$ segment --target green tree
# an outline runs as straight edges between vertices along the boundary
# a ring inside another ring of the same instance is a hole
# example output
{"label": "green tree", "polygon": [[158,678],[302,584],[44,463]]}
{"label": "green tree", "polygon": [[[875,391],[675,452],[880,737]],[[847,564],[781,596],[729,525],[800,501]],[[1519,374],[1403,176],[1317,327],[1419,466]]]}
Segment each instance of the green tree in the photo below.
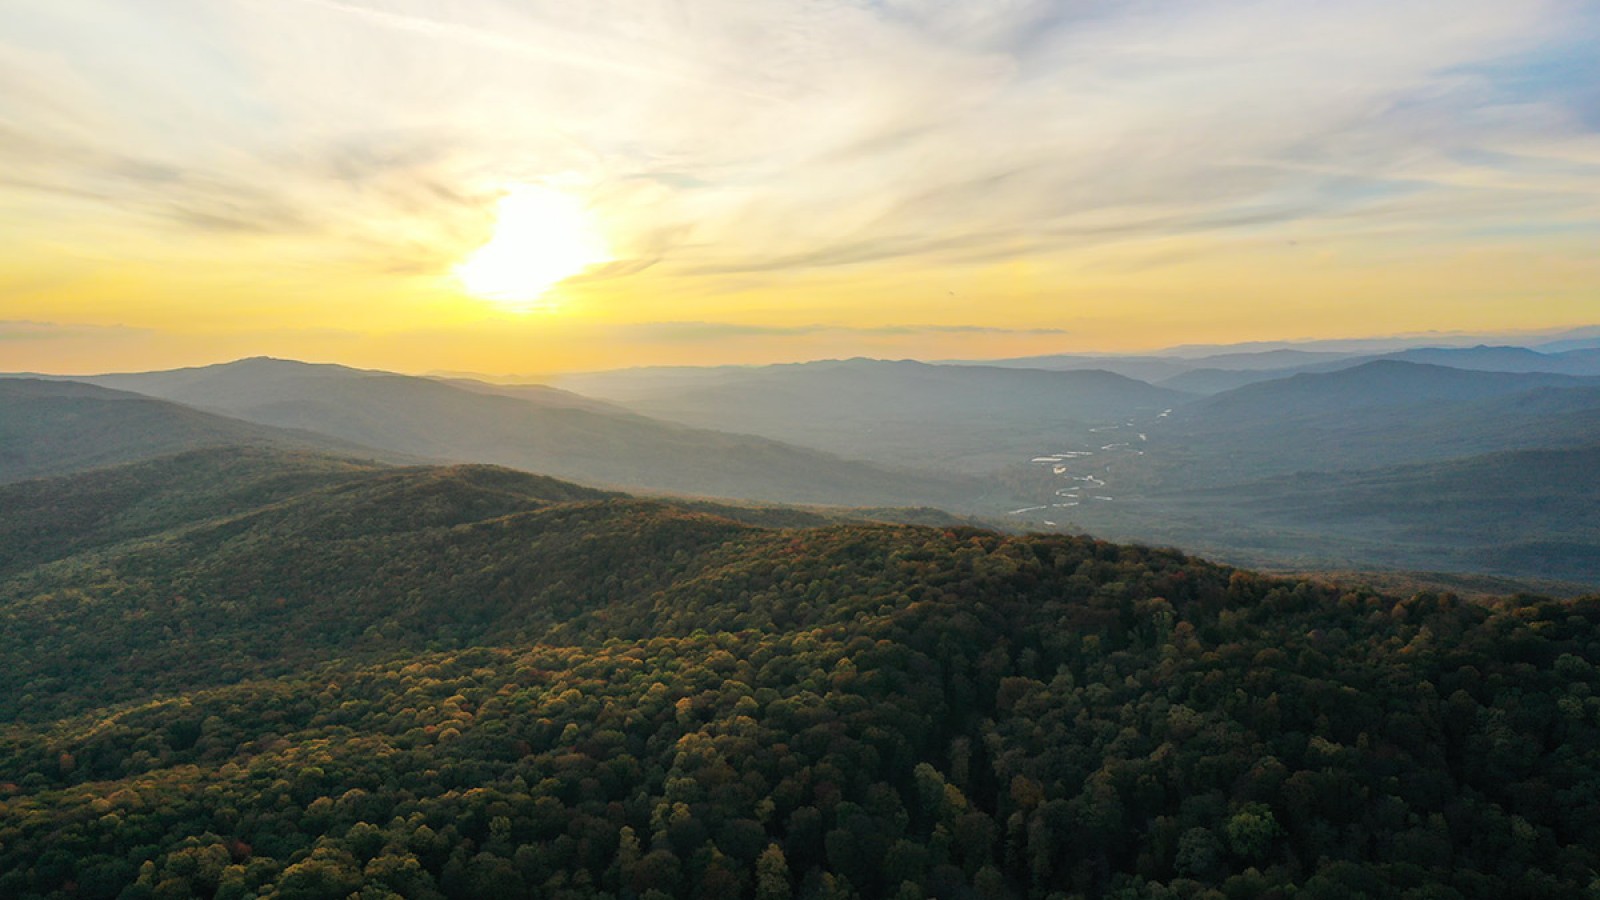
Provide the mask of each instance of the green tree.
{"label": "green tree", "polygon": [[770,845],[760,855],[756,864],[756,900],[790,900],[792,893],[791,880],[787,862],[780,847],[775,843]]}
{"label": "green tree", "polygon": [[281,900],[342,900],[361,886],[362,874],[354,857],[346,851],[323,847],[315,849],[306,859],[285,869],[277,885],[277,893]]}
{"label": "green tree", "polygon": [[1228,848],[1238,857],[1247,863],[1255,863],[1264,859],[1281,830],[1270,808],[1260,803],[1251,803],[1244,806],[1226,822],[1225,831]]}

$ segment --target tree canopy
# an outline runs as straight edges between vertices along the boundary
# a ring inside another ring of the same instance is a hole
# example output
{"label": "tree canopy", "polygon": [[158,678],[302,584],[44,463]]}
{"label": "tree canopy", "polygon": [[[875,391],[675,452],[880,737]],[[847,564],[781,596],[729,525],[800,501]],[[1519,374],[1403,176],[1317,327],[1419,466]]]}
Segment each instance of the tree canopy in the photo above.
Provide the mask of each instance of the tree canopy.
{"label": "tree canopy", "polygon": [[[185,493],[159,495],[172,516],[152,518],[138,472],[95,490],[75,481],[38,494],[94,505],[103,515],[68,521],[0,581],[0,897],[165,900],[188,898],[732,898],[1405,897],[1572,897],[1592,890],[1600,863],[1600,597],[1561,602],[1525,597],[1478,603],[1426,592],[1408,596],[1254,575],[1166,551],[1056,535],[1006,536],[972,529],[871,525],[778,529],[490,469],[316,470],[291,484],[280,479],[300,461],[269,464],[276,488],[185,505]],[[208,456],[205,471],[238,487],[256,476]],[[38,512],[0,503],[2,529]]]}

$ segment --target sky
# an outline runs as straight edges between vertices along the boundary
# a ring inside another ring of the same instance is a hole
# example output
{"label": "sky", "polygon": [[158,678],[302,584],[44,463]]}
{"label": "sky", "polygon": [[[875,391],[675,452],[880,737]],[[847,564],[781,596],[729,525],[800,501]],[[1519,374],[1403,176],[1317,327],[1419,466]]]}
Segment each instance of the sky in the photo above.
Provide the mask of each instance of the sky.
{"label": "sky", "polygon": [[753,363],[847,356],[983,358],[1067,351],[1128,352],[1178,344],[1554,329],[1600,323],[1600,4],[1588,0],[1097,0],[702,0],[475,0],[8,0],[0,6],[0,371],[86,372],[162,368],[265,354],[417,372],[549,373],[642,364]]}

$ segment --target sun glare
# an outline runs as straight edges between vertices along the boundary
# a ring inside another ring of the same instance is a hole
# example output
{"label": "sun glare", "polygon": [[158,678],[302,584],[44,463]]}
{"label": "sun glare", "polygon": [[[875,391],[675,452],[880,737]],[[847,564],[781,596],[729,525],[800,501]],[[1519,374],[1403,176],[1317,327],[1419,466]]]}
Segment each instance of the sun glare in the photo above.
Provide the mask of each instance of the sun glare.
{"label": "sun glare", "polygon": [[608,247],[585,206],[577,197],[546,187],[526,185],[513,188],[498,204],[496,227],[492,239],[455,267],[454,274],[469,293],[509,310],[526,311],[538,305],[545,293],[559,282],[612,258]]}

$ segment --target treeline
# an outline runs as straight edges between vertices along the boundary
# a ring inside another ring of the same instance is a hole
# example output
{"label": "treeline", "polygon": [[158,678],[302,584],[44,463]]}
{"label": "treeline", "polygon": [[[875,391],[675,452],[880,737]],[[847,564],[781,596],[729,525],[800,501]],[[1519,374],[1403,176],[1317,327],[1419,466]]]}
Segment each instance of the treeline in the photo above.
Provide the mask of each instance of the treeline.
{"label": "treeline", "polygon": [[[8,693],[24,679],[61,714],[24,716],[0,742],[0,897],[165,900],[188,898],[730,898],[1405,897],[1574,897],[1593,891],[1600,855],[1600,600],[1469,603],[1433,593],[1398,599],[1364,590],[1264,578],[1165,552],[1059,536],[1006,537],[973,530],[870,526],[768,531],[636,501],[577,496],[470,523],[460,517],[508,485],[415,471],[409,512],[333,516],[344,504],[324,487],[301,507],[277,501],[251,525],[177,555],[165,539],[63,561],[5,583],[3,660]],[[99,685],[116,665],[29,669],[27,645],[57,623],[56,652],[115,655],[141,632],[114,622],[169,616],[168,586],[182,583],[193,596],[191,662],[142,689],[130,674],[107,705]],[[261,647],[260,665],[207,673],[245,640],[298,640],[321,631],[338,636],[316,652]],[[65,586],[85,598],[55,618],[18,584]],[[319,536],[291,546],[266,538],[269,520]],[[564,553],[587,553],[585,566],[556,567]],[[353,633],[361,652],[339,656],[338,642]],[[431,632],[450,646],[417,646]]]}

